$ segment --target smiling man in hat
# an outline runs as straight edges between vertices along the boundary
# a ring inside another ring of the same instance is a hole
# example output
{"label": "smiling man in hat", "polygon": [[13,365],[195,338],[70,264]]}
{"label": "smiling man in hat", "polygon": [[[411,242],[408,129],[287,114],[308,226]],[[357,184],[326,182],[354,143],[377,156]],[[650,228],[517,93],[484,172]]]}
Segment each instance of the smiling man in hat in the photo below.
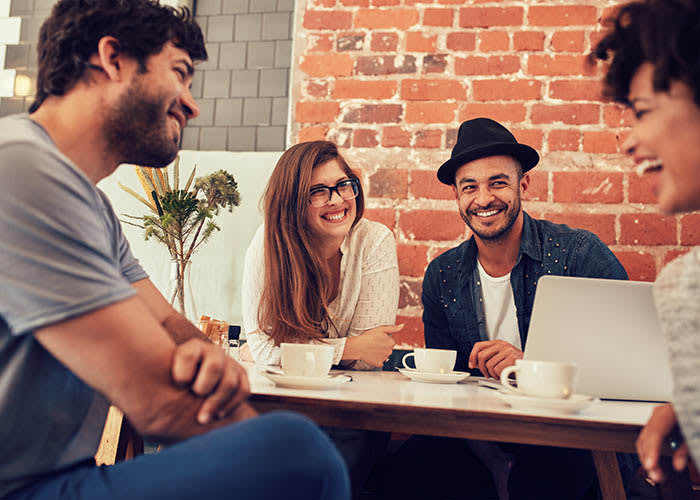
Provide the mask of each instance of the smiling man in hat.
{"label": "smiling man in hat", "polygon": [[[614,255],[597,236],[587,231],[532,218],[522,208],[521,199],[530,184],[529,171],[537,165],[540,156],[532,147],[519,143],[505,127],[486,117],[463,122],[450,158],[438,169],[437,178],[452,187],[461,217],[471,230],[472,237],[433,260],[426,271],[422,294],[425,347],[457,350],[456,369],[498,378],[501,371],[523,357],[537,281],[544,274],[621,279],[628,278],[625,270]],[[401,492],[411,498],[439,498],[443,494],[481,498],[479,491],[487,498],[570,499],[581,498],[593,484],[593,468],[590,453],[574,450],[507,444],[499,445],[463,440],[415,436],[405,444],[396,461],[404,477],[423,478],[410,481],[410,491]]]}

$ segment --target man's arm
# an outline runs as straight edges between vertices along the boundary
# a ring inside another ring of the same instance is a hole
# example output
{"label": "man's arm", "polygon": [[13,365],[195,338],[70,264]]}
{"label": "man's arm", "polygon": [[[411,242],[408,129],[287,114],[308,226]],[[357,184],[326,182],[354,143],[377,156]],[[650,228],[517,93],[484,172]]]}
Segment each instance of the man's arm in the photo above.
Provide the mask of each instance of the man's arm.
{"label": "man's arm", "polygon": [[156,320],[170,335],[176,344],[181,344],[191,339],[195,338],[209,342],[209,340],[203,333],[181,314],[174,309],[167,301],[160,292],[153,284],[150,279],[143,279],[131,284],[136,290],[140,298]]}
{"label": "man's arm", "polygon": [[[220,356],[202,356],[201,347],[219,348],[195,339],[178,348],[171,337],[150,312],[138,296],[127,299],[76,317],[41,328],[35,332],[36,339],[72,372],[88,384],[105,395],[110,401],[124,411],[137,430],[144,435],[165,442],[177,441],[255,415],[254,411],[241,399],[247,392],[247,379],[242,379],[235,374],[241,368],[222,352]],[[213,415],[202,415],[204,398],[196,393],[211,393],[211,389],[229,402],[218,414],[219,420],[212,420]],[[188,372],[194,376],[193,369],[197,374],[197,380],[220,380],[214,388],[205,384],[177,385],[172,376],[187,380]],[[199,373],[208,375],[200,378]]]}

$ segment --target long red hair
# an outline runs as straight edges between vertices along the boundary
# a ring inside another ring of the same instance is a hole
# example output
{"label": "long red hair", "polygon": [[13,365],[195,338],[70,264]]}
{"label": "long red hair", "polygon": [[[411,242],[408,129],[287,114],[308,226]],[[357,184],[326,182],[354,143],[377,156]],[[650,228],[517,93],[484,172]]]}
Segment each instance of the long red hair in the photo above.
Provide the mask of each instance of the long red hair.
{"label": "long red hair", "polygon": [[[325,336],[324,325],[330,320],[328,310],[332,289],[330,270],[313,245],[310,231],[306,226],[305,218],[310,205],[309,201],[312,171],[316,167],[335,159],[349,178],[358,178],[340,154],[335,144],[327,141],[312,141],[294,145],[283,153],[269,179],[263,198],[265,230],[264,239],[264,284],[258,314],[259,328],[278,344],[282,342],[302,342]],[[361,186],[356,200],[356,214],[353,226],[361,219],[364,208],[364,195]]]}

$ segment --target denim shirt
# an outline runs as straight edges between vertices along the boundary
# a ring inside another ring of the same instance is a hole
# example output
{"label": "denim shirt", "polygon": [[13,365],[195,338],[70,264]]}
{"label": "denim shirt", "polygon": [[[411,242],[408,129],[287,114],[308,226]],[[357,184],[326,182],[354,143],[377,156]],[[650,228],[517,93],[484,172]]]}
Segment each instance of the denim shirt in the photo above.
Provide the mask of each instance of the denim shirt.
{"label": "denim shirt", "polygon": [[[545,274],[596,278],[627,279],[627,273],[615,256],[599,238],[591,232],[532,218],[523,211],[523,227],[521,243],[516,263],[511,272],[510,280],[514,299],[521,344],[525,348],[536,288],[538,279]],[[480,281],[476,264],[477,248],[475,240],[471,238],[460,245],[440,255],[429,264],[425,275],[422,292],[424,333],[426,347],[453,349],[457,350],[456,370],[478,372],[467,368],[468,357],[475,343],[484,340],[488,340]]]}

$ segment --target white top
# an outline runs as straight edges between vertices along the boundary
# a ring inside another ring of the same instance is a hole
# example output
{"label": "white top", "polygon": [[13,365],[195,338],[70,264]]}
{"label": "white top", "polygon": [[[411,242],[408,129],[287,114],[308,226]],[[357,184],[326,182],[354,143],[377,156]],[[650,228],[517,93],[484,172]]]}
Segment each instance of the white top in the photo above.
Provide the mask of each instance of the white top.
{"label": "white top", "polygon": [[481,283],[483,301],[487,332],[490,340],[503,340],[522,350],[514,300],[510,279],[511,273],[500,277],[493,277],[488,274],[477,258],[477,265]]}
{"label": "white top", "polygon": [[[399,278],[395,239],[387,226],[362,218],[351,230],[341,244],[340,282],[337,296],[329,306],[329,312],[333,319],[334,328],[330,324],[326,340],[321,341],[335,346],[334,364],[338,364],[342,358],[346,337],[358,335],[369,329],[384,325],[394,325],[396,317],[399,294]],[[280,350],[268,336],[260,331],[258,324],[258,309],[264,281],[264,230],[262,225],[256,233],[246,253],[242,284],[243,326],[246,333],[251,354],[258,364],[280,364]],[[352,367],[362,369],[370,369],[372,365],[359,361]]]}

